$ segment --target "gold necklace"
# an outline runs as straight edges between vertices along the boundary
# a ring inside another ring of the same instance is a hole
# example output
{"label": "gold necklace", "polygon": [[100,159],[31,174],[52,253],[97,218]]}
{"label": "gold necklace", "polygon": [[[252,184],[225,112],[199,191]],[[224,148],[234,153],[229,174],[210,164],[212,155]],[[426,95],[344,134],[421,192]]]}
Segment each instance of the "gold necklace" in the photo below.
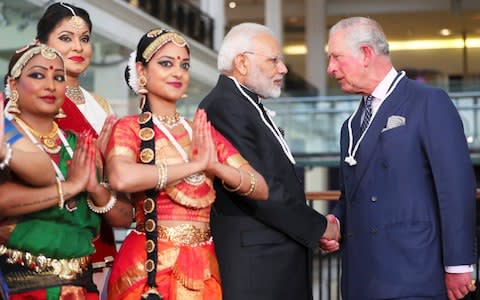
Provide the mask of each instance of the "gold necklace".
{"label": "gold necklace", "polygon": [[13,118],[23,127],[29,130],[41,143],[42,148],[49,154],[56,154],[60,152],[61,146],[56,143],[56,137],[58,133],[59,126],[56,122],[52,121],[52,128],[49,133],[44,135],[34,129],[30,126],[24,121],[18,117]]}
{"label": "gold necklace", "polygon": [[179,124],[180,120],[180,114],[177,112],[175,112],[174,116],[166,115],[157,115],[158,120],[162,123],[166,125],[168,128],[172,128]]}
{"label": "gold necklace", "polygon": [[66,88],[65,95],[73,102],[78,105],[83,104],[85,103],[85,99],[83,93],[80,88],[79,86],[75,87],[73,87],[67,86]]}

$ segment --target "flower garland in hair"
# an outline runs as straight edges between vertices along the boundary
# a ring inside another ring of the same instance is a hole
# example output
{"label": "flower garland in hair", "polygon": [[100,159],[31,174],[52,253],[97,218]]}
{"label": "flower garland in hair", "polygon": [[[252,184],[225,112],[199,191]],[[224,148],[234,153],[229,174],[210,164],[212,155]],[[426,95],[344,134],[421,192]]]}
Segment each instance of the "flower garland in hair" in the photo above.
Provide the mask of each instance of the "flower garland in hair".
{"label": "flower garland in hair", "polygon": [[128,68],[128,75],[129,73],[128,80],[128,84],[133,91],[138,95],[139,86],[138,79],[138,75],[136,69],[136,60],[137,52],[135,49],[130,55],[127,66]]}

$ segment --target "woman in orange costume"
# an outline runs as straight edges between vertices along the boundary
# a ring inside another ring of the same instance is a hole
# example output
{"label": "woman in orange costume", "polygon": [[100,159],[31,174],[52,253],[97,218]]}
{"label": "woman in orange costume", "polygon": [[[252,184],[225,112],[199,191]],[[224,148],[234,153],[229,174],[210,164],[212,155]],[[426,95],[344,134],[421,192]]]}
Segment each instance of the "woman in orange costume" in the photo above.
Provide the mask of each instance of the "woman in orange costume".
{"label": "woman in orange costume", "polygon": [[[37,25],[37,37],[38,41],[56,49],[64,56],[67,75],[67,83],[65,100],[62,108],[66,117],[57,119],[60,129],[71,130],[78,133],[89,131],[97,140],[96,144],[103,155],[115,119],[111,107],[105,99],[80,87],[80,76],[87,70],[90,65],[93,53],[91,38],[92,24],[88,12],[82,8],[63,2],[59,2],[51,5],[47,8]],[[116,247],[112,227],[102,218],[100,235],[96,239],[94,243],[96,250],[93,256],[95,270],[94,279],[101,293],[107,276],[107,272],[104,267],[111,262],[116,254]]]}
{"label": "woman in orange costume", "polygon": [[193,122],[186,120],[176,112],[176,103],[185,94],[189,81],[190,53],[186,41],[178,33],[162,29],[153,29],[145,34],[140,40],[136,50],[131,56],[126,72],[127,82],[135,93],[142,95],[142,114],[123,117],[115,125],[107,150],[107,170],[112,188],[132,194],[132,203],[136,210],[136,229],[127,236],[115,260],[109,282],[109,299],[180,299],[222,299],[218,266],[209,227],[210,208],[215,198],[213,180],[216,176],[226,187],[253,199],[264,200],[268,198],[268,188],[262,176],[256,172],[222,135],[211,127],[203,111],[197,111]]}

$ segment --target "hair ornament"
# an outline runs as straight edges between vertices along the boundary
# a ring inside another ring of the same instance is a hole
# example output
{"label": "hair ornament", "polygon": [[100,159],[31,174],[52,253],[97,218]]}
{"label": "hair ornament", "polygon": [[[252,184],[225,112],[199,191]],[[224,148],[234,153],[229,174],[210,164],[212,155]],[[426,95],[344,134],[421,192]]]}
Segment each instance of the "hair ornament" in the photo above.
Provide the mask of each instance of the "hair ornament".
{"label": "hair ornament", "polygon": [[69,10],[72,14],[72,16],[69,21],[70,24],[78,31],[80,31],[81,30],[84,23],[83,19],[81,17],[77,16],[73,8],[67,5],[63,2],[60,2],[60,5],[64,7]]}
{"label": "hair ornament", "polygon": [[148,46],[143,52],[142,55],[143,59],[147,62],[151,61],[150,60],[157,51],[168,42],[172,42],[179,47],[185,47],[189,48],[188,44],[184,38],[179,34],[175,32],[168,31],[167,29],[154,29],[147,33],[147,37],[152,38],[156,38]]}
{"label": "hair ornament", "polygon": [[39,44],[38,46],[34,46],[31,48],[25,51],[13,66],[9,75],[10,79],[16,79],[20,77],[22,70],[31,58],[36,55],[40,53],[44,58],[51,60],[55,59],[57,57],[61,58],[62,63],[64,63],[63,57],[61,55],[58,51],[43,44]]}
{"label": "hair ornament", "polygon": [[128,70],[128,84],[133,91],[137,94],[138,94],[139,88],[139,83],[138,76],[136,68],[136,60],[137,52],[135,49],[130,55],[127,66]]}
{"label": "hair ornament", "polygon": [[11,94],[11,91],[10,86],[8,82],[8,79],[10,79],[10,77],[8,77],[7,82],[5,85],[4,92],[5,98],[10,98]]}
{"label": "hair ornament", "polygon": [[26,50],[30,47],[39,45],[40,43],[38,39],[33,39],[31,42],[23,47],[16,50],[15,53],[17,53],[17,54]]}

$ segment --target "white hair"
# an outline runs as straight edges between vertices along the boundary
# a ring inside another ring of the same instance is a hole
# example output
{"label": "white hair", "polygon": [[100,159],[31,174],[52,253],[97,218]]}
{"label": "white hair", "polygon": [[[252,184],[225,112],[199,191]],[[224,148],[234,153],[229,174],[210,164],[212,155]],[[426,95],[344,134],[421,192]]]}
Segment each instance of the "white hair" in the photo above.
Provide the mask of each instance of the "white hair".
{"label": "white hair", "polygon": [[371,46],[377,54],[384,55],[389,55],[389,45],[381,25],[373,19],[365,17],[349,17],[341,20],[331,27],[329,34],[330,36],[340,30],[345,31],[346,33],[345,39],[350,49],[358,53],[359,49],[362,44],[367,44]]}
{"label": "white hair", "polygon": [[258,35],[264,33],[274,36],[274,33],[266,26],[260,24],[245,22],[237,25],[231,28],[224,38],[218,54],[217,63],[218,71],[223,74],[231,71],[234,58],[239,54],[248,51],[255,51],[252,39]]}

